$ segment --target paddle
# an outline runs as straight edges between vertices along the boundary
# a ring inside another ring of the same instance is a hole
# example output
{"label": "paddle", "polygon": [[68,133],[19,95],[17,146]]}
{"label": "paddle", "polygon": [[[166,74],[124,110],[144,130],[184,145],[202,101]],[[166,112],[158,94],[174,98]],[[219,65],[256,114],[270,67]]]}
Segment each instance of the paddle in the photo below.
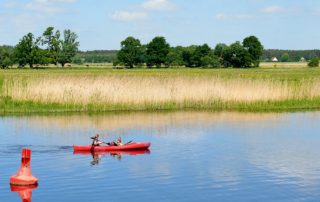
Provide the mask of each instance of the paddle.
{"label": "paddle", "polygon": [[102,142],[105,144],[111,146],[111,143],[109,142]]}
{"label": "paddle", "polygon": [[123,145],[131,144],[130,143],[134,141],[132,140],[130,141]]}

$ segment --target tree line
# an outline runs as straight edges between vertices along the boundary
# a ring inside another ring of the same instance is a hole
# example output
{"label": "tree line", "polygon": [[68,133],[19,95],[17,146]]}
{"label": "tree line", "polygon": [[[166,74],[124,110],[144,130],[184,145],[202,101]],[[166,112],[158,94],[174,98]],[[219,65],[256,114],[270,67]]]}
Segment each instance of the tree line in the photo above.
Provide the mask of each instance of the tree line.
{"label": "tree line", "polygon": [[51,64],[57,65],[60,64],[63,68],[66,63],[70,63],[78,51],[79,43],[77,40],[77,35],[69,29],[63,31],[63,36],[61,36],[61,32],[53,27],[48,27],[43,33],[41,37],[35,37],[34,34],[30,33],[22,37],[22,38],[16,46],[12,47],[8,46],[4,46],[0,47],[0,68],[6,68],[14,64],[18,64],[19,67],[24,67],[28,65],[31,69],[36,65],[41,65],[43,66]]}
{"label": "tree line", "polygon": [[[309,61],[313,59],[314,58],[320,58],[320,50],[286,50],[268,49],[264,49],[261,58],[260,56],[260,61],[267,62],[271,62],[272,58],[276,57],[280,62],[298,62]],[[79,51],[74,58],[73,57],[72,63],[78,64],[89,63],[111,63],[115,61],[116,61],[118,50],[95,50],[93,51]]]}
{"label": "tree line", "polygon": [[271,61],[272,58],[275,57],[279,60],[277,61],[286,62],[293,62],[308,61],[315,58],[320,58],[320,50],[285,50],[271,49],[267,49],[269,50],[264,50],[262,55],[260,59],[262,61]]}
{"label": "tree line", "polygon": [[77,35],[68,29],[61,32],[53,27],[48,27],[40,37],[35,37],[31,32],[24,36],[22,38],[16,46],[0,46],[0,68],[6,68],[15,64],[21,67],[28,66],[32,68],[39,65],[44,66],[51,64],[65,66],[66,63],[73,63],[77,64],[90,63],[98,63],[113,62],[115,66],[121,65],[129,68],[133,68],[145,65],[149,68],[156,67],[170,67],[174,66],[201,67],[211,68],[218,67],[258,67],[260,61],[270,61],[275,57],[282,62],[313,61],[311,65],[318,64],[315,62],[320,56],[320,50],[278,50],[274,49],[264,50],[262,45],[257,37],[253,36],[246,37],[242,42],[238,41],[229,45],[221,43],[212,48],[206,44],[200,45],[193,45],[185,47],[181,46],[171,47],[165,38],[160,36],[156,37],[146,44],[141,44],[140,40],[133,37],[128,37],[121,42],[121,48],[119,51],[113,50],[78,51],[79,44]]}
{"label": "tree line", "polygon": [[121,48],[117,54],[117,58],[114,62],[114,66],[121,65],[131,68],[138,67],[144,64],[149,68],[156,67],[184,66],[189,67],[205,67],[209,68],[220,67],[237,67],[241,68],[252,67],[259,67],[259,59],[263,52],[263,46],[257,37],[253,36],[246,37],[242,42],[237,41],[229,46],[221,43],[216,45],[214,49],[210,48],[208,44],[198,45],[194,45],[186,47],[179,46],[175,47],[171,47],[164,37],[158,35],[147,44],[141,44],[140,40],[133,37],[128,37],[121,42]]}

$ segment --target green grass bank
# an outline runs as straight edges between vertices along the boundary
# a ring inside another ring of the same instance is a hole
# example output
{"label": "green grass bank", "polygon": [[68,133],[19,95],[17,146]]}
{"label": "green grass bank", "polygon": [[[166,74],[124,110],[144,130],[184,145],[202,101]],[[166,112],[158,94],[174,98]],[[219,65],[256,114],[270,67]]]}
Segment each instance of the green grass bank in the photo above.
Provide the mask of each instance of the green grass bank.
{"label": "green grass bank", "polygon": [[166,69],[136,69],[132,70],[103,68],[81,68],[55,69],[51,68],[45,69],[16,69],[0,70],[0,114],[17,113],[83,112],[163,110],[225,110],[248,111],[282,111],[315,110],[320,109],[320,68],[268,68],[246,69],[192,69],[188,68]]}

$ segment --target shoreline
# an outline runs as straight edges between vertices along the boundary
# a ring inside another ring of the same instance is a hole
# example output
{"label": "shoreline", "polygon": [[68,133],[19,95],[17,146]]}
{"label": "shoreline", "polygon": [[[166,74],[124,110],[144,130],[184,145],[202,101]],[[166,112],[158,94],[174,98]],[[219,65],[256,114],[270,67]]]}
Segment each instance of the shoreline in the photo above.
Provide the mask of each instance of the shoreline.
{"label": "shoreline", "polygon": [[208,112],[219,112],[223,111],[238,112],[293,112],[316,111],[320,111],[320,99],[316,99],[312,100],[293,100],[274,102],[270,102],[242,103],[236,103],[228,102],[230,103],[215,102],[205,105],[202,103],[189,103],[189,106],[181,107],[173,103],[165,103],[162,105],[152,105],[144,107],[130,105],[108,105],[100,106],[90,105],[86,106],[51,103],[51,104],[36,103],[28,101],[9,101],[4,104],[1,102],[0,116],[14,115],[49,114],[78,114],[83,113],[87,114],[106,113],[116,113],[155,112],[178,112],[195,111],[199,112],[203,111]]}

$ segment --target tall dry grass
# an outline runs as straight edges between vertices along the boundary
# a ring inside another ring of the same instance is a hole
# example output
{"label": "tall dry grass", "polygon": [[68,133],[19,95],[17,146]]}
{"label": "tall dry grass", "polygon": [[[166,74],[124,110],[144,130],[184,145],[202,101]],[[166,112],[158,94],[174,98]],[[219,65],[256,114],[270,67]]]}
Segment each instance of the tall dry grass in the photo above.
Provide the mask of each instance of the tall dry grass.
{"label": "tall dry grass", "polygon": [[261,101],[282,101],[296,99],[311,99],[320,97],[320,80],[316,79],[308,80],[297,82],[268,79],[221,78],[213,76],[172,76],[168,77],[158,76],[151,76],[108,75],[97,76],[73,75],[61,75],[45,75],[37,77],[13,77],[10,79],[5,79],[3,85],[3,94],[10,97],[16,101],[31,101],[43,103],[77,104],[81,105],[96,104],[102,105],[107,104],[120,105],[122,104],[143,106],[149,104],[178,103],[182,105],[186,103],[208,103],[213,101],[251,103]]}

